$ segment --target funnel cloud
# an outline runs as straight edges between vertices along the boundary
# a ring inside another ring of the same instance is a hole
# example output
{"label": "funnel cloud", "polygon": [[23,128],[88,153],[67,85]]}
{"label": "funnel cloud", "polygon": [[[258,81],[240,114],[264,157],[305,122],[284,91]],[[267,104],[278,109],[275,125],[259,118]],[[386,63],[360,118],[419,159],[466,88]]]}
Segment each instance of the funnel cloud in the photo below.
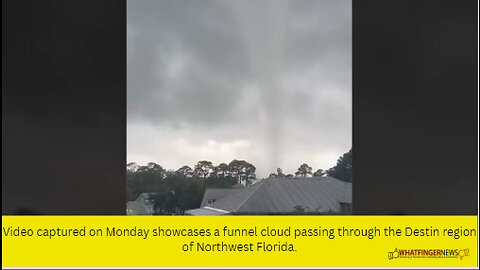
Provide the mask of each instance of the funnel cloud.
{"label": "funnel cloud", "polygon": [[236,159],[244,159],[257,166],[257,177],[266,177],[279,166],[286,173],[294,173],[301,163],[307,163],[315,169],[328,169],[336,164],[336,159],[351,148],[351,2],[342,0],[248,0],[244,1],[220,0],[187,1],[165,0],[128,0],[127,8],[127,161],[142,164],[153,161],[168,169],[177,169],[183,165],[193,166],[198,160],[210,160],[216,165]]}

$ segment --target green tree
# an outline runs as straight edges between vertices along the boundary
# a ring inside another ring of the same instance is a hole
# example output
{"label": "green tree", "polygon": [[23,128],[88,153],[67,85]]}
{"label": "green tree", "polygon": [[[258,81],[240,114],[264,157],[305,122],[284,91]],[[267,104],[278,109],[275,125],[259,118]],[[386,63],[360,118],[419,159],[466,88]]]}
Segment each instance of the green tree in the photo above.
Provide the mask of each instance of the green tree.
{"label": "green tree", "polygon": [[178,199],[178,205],[182,210],[186,210],[195,208],[199,208],[205,192],[205,187],[204,183],[202,179],[192,179],[192,181],[189,181],[185,186],[181,194]]}
{"label": "green tree", "polygon": [[133,173],[137,171],[140,166],[136,163],[135,162],[131,162],[127,164],[127,173]]}
{"label": "green tree", "polygon": [[205,179],[205,184],[207,187],[214,188],[229,188],[231,187],[237,183],[236,179],[232,176],[229,167],[226,163],[222,163],[215,167],[214,167],[213,171],[210,175],[208,179]]}
{"label": "green tree", "polygon": [[166,176],[166,170],[161,166],[153,162],[149,162],[146,166],[140,166],[137,170],[136,172],[143,175],[148,176],[150,176],[157,179],[164,179]]}
{"label": "green tree", "polygon": [[187,177],[192,177],[193,175],[193,169],[190,167],[186,165],[183,166],[176,171],[177,174],[183,175]]}
{"label": "green tree", "polygon": [[228,177],[230,174],[229,168],[227,164],[225,163],[221,163],[215,168],[216,176],[221,178],[226,177]]}
{"label": "green tree", "polygon": [[318,169],[313,175],[313,176],[320,177],[325,175],[326,173],[324,170],[320,169]]}
{"label": "green tree", "polygon": [[327,171],[328,175],[344,181],[347,182],[352,182],[352,149],[350,149],[350,150],[338,159],[336,165]]}
{"label": "green tree", "polygon": [[200,161],[195,165],[194,170],[193,172],[195,176],[205,179],[214,171],[214,167],[212,163],[212,162],[204,160],[205,161]]}
{"label": "green tree", "polygon": [[134,200],[142,193],[147,192],[151,192],[160,188],[164,184],[164,180],[166,176],[166,172],[163,167],[153,162],[151,162],[144,166],[139,166],[135,163],[131,163],[127,164],[127,195],[128,200]]}
{"label": "green tree", "polygon": [[281,168],[277,168],[277,177],[285,177],[285,176]]}
{"label": "green tree", "polygon": [[298,168],[298,171],[296,173],[297,176],[302,177],[307,177],[308,175],[312,175],[312,167],[308,166],[308,164],[304,163]]}
{"label": "green tree", "polygon": [[244,160],[232,160],[228,165],[229,170],[233,178],[237,179],[238,183],[244,183],[248,186],[256,177],[255,173],[256,169],[257,168],[253,165]]}

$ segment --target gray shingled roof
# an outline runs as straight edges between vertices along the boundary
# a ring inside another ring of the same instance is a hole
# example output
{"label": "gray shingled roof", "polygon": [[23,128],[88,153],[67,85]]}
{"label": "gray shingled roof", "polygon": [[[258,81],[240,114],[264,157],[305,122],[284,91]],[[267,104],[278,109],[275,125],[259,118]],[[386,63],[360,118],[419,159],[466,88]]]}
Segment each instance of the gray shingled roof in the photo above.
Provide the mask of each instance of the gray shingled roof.
{"label": "gray shingled roof", "polygon": [[127,204],[127,215],[144,215],[148,214],[146,210],[145,206],[142,202],[134,201],[128,201]]}
{"label": "gray shingled roof", "polygon": [[210,205],[209,207],[230,212],[234,214],[247,214],[288,213],[299,211],[300,208],[306,213],[316,213],[337,212],[341,211],[341,203],[352,203],[352,193],[351,184],[331,177],[312,177],[310,178],[271,178],[265,179],[255,184],[234,192]]}
{"label": "gray shingled roof", "polygon": [[152,196],[154,196],[158,194],[155,192],[144,192],[139,195],[135,201],[141,202],[142,201],[150,201]]}
{"label": "gray shingled roof", "polygon": [[209,201],[213,200],[217,201],[224,198],[225,197],[229,194],[233,192],[238,191],[238,189],[232,189],[212,188],[207,188],[204,194],[204,195],[203,199],[201,203],[201,207],[207,206]]}

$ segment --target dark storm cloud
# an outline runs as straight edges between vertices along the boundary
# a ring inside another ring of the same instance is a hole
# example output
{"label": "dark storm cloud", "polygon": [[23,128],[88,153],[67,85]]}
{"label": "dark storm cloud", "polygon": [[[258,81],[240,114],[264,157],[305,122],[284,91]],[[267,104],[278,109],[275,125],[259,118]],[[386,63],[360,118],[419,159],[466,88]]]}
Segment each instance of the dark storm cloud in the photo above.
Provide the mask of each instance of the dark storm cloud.
{"label": "dark storm cloud", "polygon": [[[252,1],[149,1],[128,0],[127,4],[128,42],[128,159],[143,162],[149,159],[173,166],[186,164],[202,157],[224,159],[240,155],[254,160],[257,167],[273,167],[267,161],[271,155],[280,155],[284,152],[295,153],[286,159],[272,162],[290,169],[299,165],[286,163],[310,162],[317,166],[331,166],[337,158],[351,147],[351,2],[342,0]],[[155,153],[156,149],[180,154],[170,158]],[[180,138],[177,144],[163,145]],[[281,152],[272,152],[271,148],[278,148]],[[182,147],[194,148],[186,151]],[[266,172],[272,168],[262,168]]]}
{"label": "dark storm cloud", "polygon": [[128,22],[131,32],[129,36],[128,77],[129,118],[139,117],[157,123],[165,121],[183,121],[195,123],[212,124],[227,120],[235,113],[236,103],[241,100],[241,91],[238,91],[246,79],[247,68],[239,37],[235,35],[235,26],[224,10],[213,2],[193,1],[128,1]]}

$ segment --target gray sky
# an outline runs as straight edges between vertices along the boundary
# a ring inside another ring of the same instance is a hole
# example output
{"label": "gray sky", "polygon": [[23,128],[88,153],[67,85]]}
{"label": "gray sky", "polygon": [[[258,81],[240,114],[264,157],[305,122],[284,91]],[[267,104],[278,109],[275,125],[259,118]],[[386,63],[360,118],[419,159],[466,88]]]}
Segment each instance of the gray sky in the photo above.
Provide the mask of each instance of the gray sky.
{"label": "gray sky", "polygon": [[198,160],[210,160],[216,165],[236,159],[244,159],[257,166],[257,177],[265,177],[279,166],[286,173],[294,173],[301,163],[306,162],[315,169],[327,169],[335,165],[337,158],[350,149],[352,116],[351,61],[351,0],[244,0],[240,1],[222,0],[128,0],[127,8],[127,161],[142,164],[153,161],[168,169],[177,169],[183,165],[193,166]]}

